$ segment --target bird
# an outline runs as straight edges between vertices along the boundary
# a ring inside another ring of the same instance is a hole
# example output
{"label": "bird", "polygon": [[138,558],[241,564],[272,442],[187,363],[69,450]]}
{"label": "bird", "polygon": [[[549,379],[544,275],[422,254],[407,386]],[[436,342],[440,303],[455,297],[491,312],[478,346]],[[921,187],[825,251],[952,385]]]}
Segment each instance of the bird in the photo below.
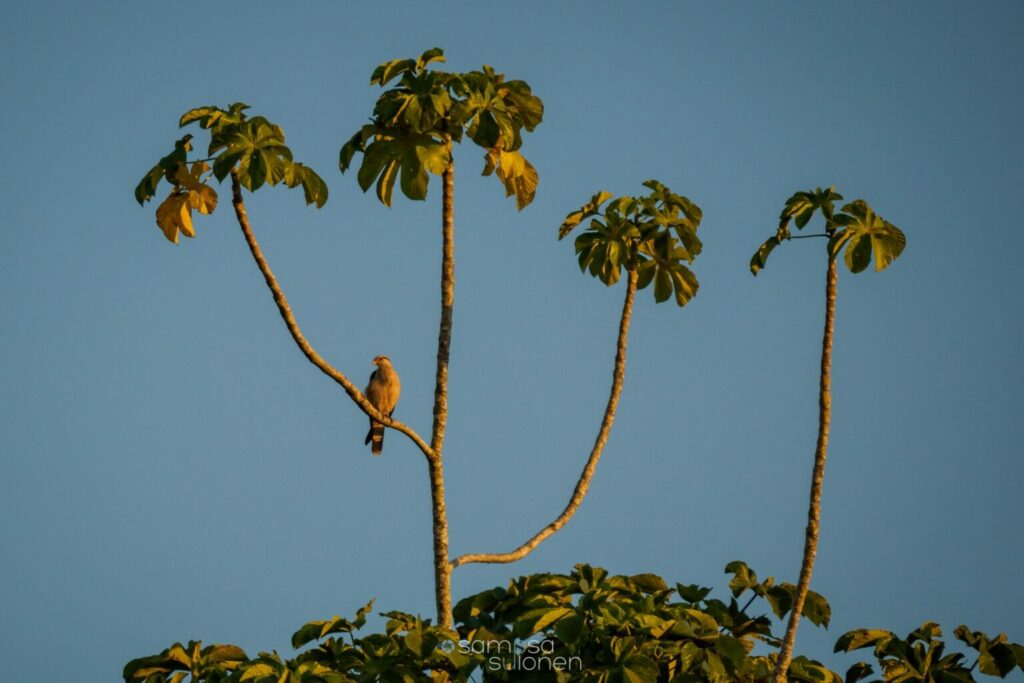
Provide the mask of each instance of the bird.
{"label": "bird", "polygon": [[[384,355],[379,355],[373,359],[373,364],[378,368],[371,374],[365,393],[368,400],[381,413],[390,418],[398,401],[400,394],[400,382],[399,377],[388,357]],[[375,456],[381,454],[383,445],[384,425],[370,417],[370,428],[364,440],[364,445],[372,442],[371,449]]]}

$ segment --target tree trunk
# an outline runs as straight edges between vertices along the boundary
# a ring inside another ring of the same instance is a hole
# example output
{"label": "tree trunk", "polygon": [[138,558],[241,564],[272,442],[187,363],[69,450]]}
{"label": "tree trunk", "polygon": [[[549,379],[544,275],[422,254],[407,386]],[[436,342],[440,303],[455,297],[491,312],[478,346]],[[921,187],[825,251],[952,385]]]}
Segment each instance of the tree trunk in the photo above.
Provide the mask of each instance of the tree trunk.
{"label": "tree trunk", "polygon": [[818,545],[821,507],[821,495],[826,461],[831,412],[830,378],[837,282],[836,259],[830,257],[826,281],[826,307],[821,360],[819,402],[819,423],[803,557],[795,598],[780,652],[777,659],[774,674],[775,683],[785,683],[787,670],[791,661],[798,625],[809,588]]}
{"label": "tree trunk", "polygon": [[443,447],[447,417],[447,390],[454,292],[454,160],[451,156],[451,139],[447,143],[451,161],[442,176],[443,185],[442,210],[443,247],[441,282],[441,314],[439,332],[431,446],[432,454],[428,462],[432,502],[435,590],[438,625],[448,628],[451,623],[451,568],[448,557],[448,527],[444,491],[443,464]]}

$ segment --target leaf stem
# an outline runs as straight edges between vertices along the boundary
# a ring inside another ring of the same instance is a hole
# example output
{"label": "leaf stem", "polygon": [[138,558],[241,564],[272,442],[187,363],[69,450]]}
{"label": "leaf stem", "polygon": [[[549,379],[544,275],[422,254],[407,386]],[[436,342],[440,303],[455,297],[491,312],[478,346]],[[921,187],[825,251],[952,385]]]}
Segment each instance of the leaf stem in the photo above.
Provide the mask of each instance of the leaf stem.
{"label": "leaf stem", "polygon": [[791,235],[786,239],[803,239],[819,237],[830,237],[829,233],[816,233],[818,234],[795,235]]}

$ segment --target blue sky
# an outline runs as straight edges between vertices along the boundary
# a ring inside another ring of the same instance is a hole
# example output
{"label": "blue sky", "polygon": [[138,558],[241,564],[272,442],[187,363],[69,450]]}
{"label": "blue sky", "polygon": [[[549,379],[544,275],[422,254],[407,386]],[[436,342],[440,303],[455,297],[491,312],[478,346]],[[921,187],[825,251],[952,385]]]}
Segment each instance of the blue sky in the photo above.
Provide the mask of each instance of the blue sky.
{"label": "blue sky", "polygon": [[1022,305],[1017,293],[1024,236],[1016,199],[1024,179],[1021,130],[1024,6],[1016,3],[535,3],[381,6],[363,3],[4,4],[0,9],[4,213],[0,223],[0,550],[0,656],[10,680],[27,679],[45,662],[48,678],[117,679],[124,661],[190,638],[289,652],[288,637],[305,620],[352,612],[372,596],[381,608],[432,613],[429,501],[424,462],[408,441],[391,431],[377,460],[362,445],[366,418],[293,347],[233,221],[225,187],[218,212],[196,220],[197,238],[171,246],[131,196],[136,182],[178,137],[177,118],[190,107],[243,101],[284,128],[297,159],[321,171],[332,193],[324,210],[306,208],[297,190],[267,189],[248,200],[253,226],[310,342],[361,386],[379,352],[391,356],[404,382],[396,418],[429,431],[437,317],[440,187],[434,180],[427,201],[384,207],[337,170],[337,149],[369,116],[378,91],[366,84],[377,63],[443,46],[454,71],[487,65],[528,82],[546,104],[545,119],[523,148],[541,175],[535,204],[518,213],[493,178],[480,178],[481,151],[469,144],[456,151],[456,301],[446,466],[452,553],[507,550],[519,544],[561,511],[592,442],[607,393],[621,292],[578,273],[571,245],[554,240],[561,219],[600,188],[627,195],[655,177],[702,206],[705,251],[694,264],[701,294],[682,311],[642,292],[635,311],[623,404],[589,496],[571,524],[519,565],[459,568],[452,587],[457,598],[533,571],[568,571],[576,561],[724,588],[723,565],[736,558],[784,581],[797,577],[815,432],[825,253],[815,240],[786,244],[755,280],[746,265],[792,191],[833,183],[849,199],[863,197],[909,237],[904,256],[883,274],[840,275],[833,377],[834,422],[824,496],[823,535],[813,587],[831,600],[835,617],[829,633],[801,630],[797,649],[843,668],[855,660],[829,655],[838,633],[867,625],[906,632],[926,619],[1024,638],[1021,598]]}

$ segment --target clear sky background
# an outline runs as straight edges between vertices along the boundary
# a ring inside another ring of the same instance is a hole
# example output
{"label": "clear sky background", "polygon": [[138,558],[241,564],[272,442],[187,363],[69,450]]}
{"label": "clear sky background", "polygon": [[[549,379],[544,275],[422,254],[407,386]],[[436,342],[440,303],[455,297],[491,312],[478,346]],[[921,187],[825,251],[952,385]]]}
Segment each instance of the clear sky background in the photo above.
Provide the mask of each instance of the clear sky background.
{"label": "clear sky background", "polygon": [[519,213],[494,178],[480,178],[482,152],[468,143],[456,151],[457,283],[446,470],[452,553],[511,550],[561,511],[590,448],[606,401],[621,294],[578,272],[571,244],[554,239],[560,220],[599,189],[640,194],[645,178],[659,179],[704,208],[699,296],[684,310],[638,295],[622,407],[589,495],[569,526],[518,565],[460,567],[453,577],[457,599],[532,571],[568,571],[576,561],[725,588],[724,564],[744,558],[761,574],[796,580],[815,436],[825,254],[816,240],[784,244],[756,280],[746,266],[792,191],[833,183],[850,199],[862,197],[909,236],[905,255],[884,273],[840,274],[834,362],[834,421],[824,495],[823,533],[813,587],[831,600],[835,619],[827,634],[804,624],[797,649],[843,669],[857,658],[830,655],[835,636],[854,627],[883,627],[905,633],[926,619],[1024,638],[1021,576],[1023,333],[1020,292],[1024,4],[1017,3],[317,3],[4,3],[0,8],[0,68],[3,211],[0,221],[0,650],[4,679],[117,680],[124,661],[190,638],[290,653],[290,633],[307,620],[352,612],[372,596],[381,610],[433,611],[428,486],[423,458],[404,437],[389,431],[381,459],[362,446],[366,418],[297,352],[233,221],[226,187],[216,215],[196,218],[197,238],[171,246],[131,195],[136,182],[177,139],[179,114],[194,106],[243,101],[284,128],[297,159],[320,170],[332,193],[324,210],[306,208],[299,190],[268,189],[247,200],[253,225],[311,343],[362,386],[376,354],[390,354],[404,382],[396,418],[429,432],[438,309],[440,185],[433,179],[427,201],[383,206],[337,170],[338,147],[368,118],[379,91],[367,83],[377,63],[443,46],[454,71],[488,65],[531,84],[546,106],[544,122],[523,146],[541,176],[535,203]]}

